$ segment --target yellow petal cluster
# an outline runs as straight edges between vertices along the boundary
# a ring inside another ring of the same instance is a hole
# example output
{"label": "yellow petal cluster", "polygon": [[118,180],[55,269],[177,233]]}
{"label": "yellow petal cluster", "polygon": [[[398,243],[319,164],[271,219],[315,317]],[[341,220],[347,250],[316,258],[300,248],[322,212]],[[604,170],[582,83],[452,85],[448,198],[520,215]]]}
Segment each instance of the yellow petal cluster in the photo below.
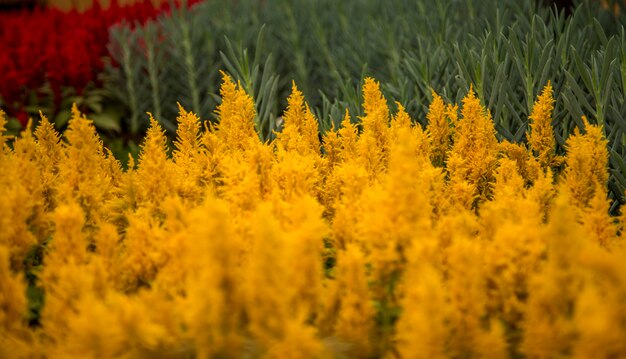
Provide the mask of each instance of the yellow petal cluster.
{"label": "yellow petal cluster", "polygon": [[[92,122],[74,107],[68,130],[61,136],[43,115],[33,132],[30,125],[16,138],[0,136],[0,358],[35,358],[626,358],[626,276],[623,219],[610,217],[607,195],[608,154],[602,128],[588,123],[567,139],[564,156],[557,153],[551,122],[554,101],[549,83],[541,94],[530,117],[528,143],[498,142],[491,117],[471,88],[461,104],[447,104],[434,91],[424,129],[399,103],[391,110],[376,80],[366,78],[363,89],[363,116],[357,124],[347,111],[340,126],[320,136],[317,121],[295,83],[283,116],[284,126],[273,142],[263,143],[255,131],[254,100],[225,73],[215,123],[204,121],[181,106],[172,149],[158,121],[148,114],[151,123],[137,159],[124,170],[99,140]],[[4,132],[5,118],[0,111],[0,132]]]}

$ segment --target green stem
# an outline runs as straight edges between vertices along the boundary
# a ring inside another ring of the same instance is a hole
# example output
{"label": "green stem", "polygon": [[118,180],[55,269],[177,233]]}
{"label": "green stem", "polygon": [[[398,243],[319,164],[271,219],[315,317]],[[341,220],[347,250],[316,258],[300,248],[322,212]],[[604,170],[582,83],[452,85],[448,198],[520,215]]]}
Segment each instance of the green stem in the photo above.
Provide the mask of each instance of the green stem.
{"label": "green stem", "polygon": [[155,46],[154,39],[151,35],[146,37],[146,41],[148,66],[148,72],[151,89],[152,100],[154,108],[156,118],[160,120],[161,118],[161,110],[160,95],[158,77],[158,69],[156,65],[155,52]]}
{"label": "green stem", "polygon": [[[129,41],[123,41],[121,42],[122,46],[123,64],[123,69],[126,81],[126,88],[128,95],[129,103],[131,111],[130,124],[130,131],[133,135],[137,133],[139,129],[139,116],[137,108],[137,99],[135,86],[134,79],[133,81],[134,76],[132,68],[131,53],[130,45],[128,45]],[[123,40],[129,39],[127,37]]]}
{"label": "green stem", "polygon": [[183,37],[182,42],[185,59],[185,63],[187,70],[187,80],[191,94],[192,102],[192,109],[197,115],[201,115],[200,112],[200,97],[198,88],[196,82],[196,67],[195,62],[193,56],[190,33],[189,27],[186,21],[182,21],[181,26]]}

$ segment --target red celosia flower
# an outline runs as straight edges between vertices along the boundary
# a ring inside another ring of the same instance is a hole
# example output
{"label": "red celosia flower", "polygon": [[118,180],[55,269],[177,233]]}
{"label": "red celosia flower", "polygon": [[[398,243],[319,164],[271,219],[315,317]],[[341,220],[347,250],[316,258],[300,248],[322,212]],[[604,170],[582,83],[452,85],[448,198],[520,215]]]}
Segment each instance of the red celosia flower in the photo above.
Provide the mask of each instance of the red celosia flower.
{"label": "red celosia flower", "polygon": [[[79,93],[90,83],[98,84],[98,74],[103,70],[104,64],[102,59],[108,55],[107,47],[109,27],[123,20],[142,23],[154,18],[160,13],[169,11],[169,1],[157,6],[146,0],[127,6],[120,6],[116,0],[112,0],[111,5],[105,10],[97,1],[93,7],[83,12],[73,10],[66,12],[52,8],[15,11],[0,13],[0,96],[5,104],[10,115],[16,116],[26,103],[29,94],[47,82],[54,91],[56,104],[60,101],[60,92],[63,87],[72,87]],[[187,2],[191,4],[199,1],[195,0]]]}

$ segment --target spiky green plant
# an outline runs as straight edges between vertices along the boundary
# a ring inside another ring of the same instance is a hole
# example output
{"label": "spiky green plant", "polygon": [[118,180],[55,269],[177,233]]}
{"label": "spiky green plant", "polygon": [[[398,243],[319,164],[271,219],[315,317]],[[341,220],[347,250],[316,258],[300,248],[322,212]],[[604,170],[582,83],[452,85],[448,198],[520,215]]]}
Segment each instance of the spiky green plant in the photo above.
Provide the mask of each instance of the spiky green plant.
{"label": "spiky green plant", "polygon": [[294,79],[317,115],[321,132],[338,126],[347,107],[355,119],[362,115],[359,104],[360,80],[367,75],[379,79],[387,97],[402,104],[415,120],[423,124],[433,88],[447,100],[458,102],[471,84],[491,113],[500,137],[515,142],[523,142],[533,101],[547,81],[552,81],[556,97],[554,124],[559,149],[574,128],[582,126],[581,115],[596,123],[602,123],[611,147],[610,197],[616,200],[612,210],[625,200],[626,180],[624,102],[626,83],[626,50],[623,26],[626,17],[601,8],[599,1],[581,1],[568,16],[558,9],[545,7],[534,1],[499,0],[437,1],[417,0],[362,1],[306,0],[242,0],[225,2],[206,1],[188,10],[182,8],[154,23],[136,27],[122,26],[111,31],[112,55],[121,66],[110,71],[107,85],[111,92],[121,94],[129,110],[129,130],[134,133],[146,127],[144,112],[150,109],[169,131],[174,129],[175,101],[204,118],[213,118],[212,110],[219,100],[216,95],[218,69],[228,70],[254,96],[258,114],[256,123],[262,139],[271,140],[291,83]]}

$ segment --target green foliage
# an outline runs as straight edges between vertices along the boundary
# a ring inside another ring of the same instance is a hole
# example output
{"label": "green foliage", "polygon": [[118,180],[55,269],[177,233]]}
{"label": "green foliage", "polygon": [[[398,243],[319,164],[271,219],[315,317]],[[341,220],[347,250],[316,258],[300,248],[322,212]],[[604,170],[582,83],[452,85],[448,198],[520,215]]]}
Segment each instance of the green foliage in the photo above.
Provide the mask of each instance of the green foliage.
{"label": "green foliage", "polygon": [[257,114],[255,121],[256,130],[262,140],[272,140],[275,136],[275,132],[279,130],[279,125],[277,122],[277,95],[279,76],[273,72],[273,59],[271,54],[268,55],[262,67],[260,65],[260,58],[262,51],[262,31],[260,31],[256,44],[256,49],[254,59],[250,60],[247,49],[240,49],[236,51],[233,45],[228,38],[225,38],[226,48],[226,53],[220,51],[220,56],[228,72],[233,75],[236,80],[240,82],[246,91],[255,101],[255,107]]}
{"label": "green foliage", "polygon": [[575,127],[581,128],[583,114],[593,123],[602,123],[610,145],[610,197],[615,200],[612,212],[625,200],[626,178],[626,123],[623,119],[626,111],[626,42],[623,25],[626,17],[602,8],[599,1],[581,1],[570,15],[532,1],[502,0],[435,1],[419,0],[358,1],[310,0],[242,0],[226,2],[205,1],[187,10],[183,8],[144,26],[120,26],[111,31],[110,51],[120,68],[109,68],[109,92],[118,94],[129,110],[128,122],[131,133],[142,131],[147,124],[146,111],[151,111],[173,134],[176,114],[176,101],[205,118],[214,118],[212,112],[217,102],[218,70],[227,70],[255,99],[258,115],[255,123],[263,140],[271,140],[275,130],[279,130],[279,117],[290,89],[291,80],[295,80],[319,119],[321,132],[339,124],[347,107],[355,120],[363,114],[360,105],[360,79],[370,75],[380,80],[386,96],[401,103],[415,120],[423,124],[433,89],[447,100],[457,103],[472,85],[491,113],[500,137],[516,142],[523,141],[534,99],[549,80],[553,83],[556,98],[554,126],[560,150]]}

